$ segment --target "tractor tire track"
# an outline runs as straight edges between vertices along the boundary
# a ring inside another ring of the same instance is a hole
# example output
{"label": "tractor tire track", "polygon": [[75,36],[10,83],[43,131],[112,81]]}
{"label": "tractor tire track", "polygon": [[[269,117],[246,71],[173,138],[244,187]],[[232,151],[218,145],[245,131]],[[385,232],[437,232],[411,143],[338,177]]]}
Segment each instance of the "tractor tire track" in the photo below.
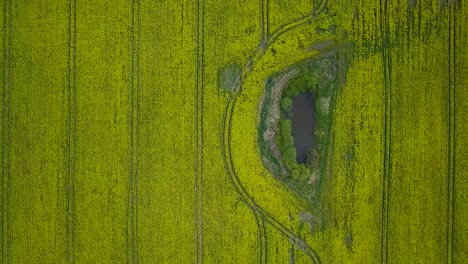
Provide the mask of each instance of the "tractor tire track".
{"label": "tractor tire track", "polygon": [[204,79],[204,12],[205,4],[204,0],[198,0],[197,3],[196,25],[197,29],[196,34],[197,41],[196,50],[196,84],[195,82],[196,90],[195,98],[196,104],[196,123],[195,125],[196,141],[195,180],[195,213],[195,230],[196,252],[196,263],[200,264],[203,263],[203,198],[202,194],[203,188],[203,137],[204,130],[203,127]]}
{"label": "tractor tire track", "polygon": [[455,114],[456,96],[455,98],[456,80],[456,12],[456,4],[454,2],[449,8],[448,26],[449,24],[448,33],[448,56],[449,54],[448,63],[449,61],[448,73],[449,77],[448,116],[449,123],[448,130],[448,141],[447,192],[447,228],[446,232],[447,246],[447,263],[455,263],[454,240],[453,232],[454,230],[454,217],[455,201],[454,197],[455,181],[455,148],[456,144],[455,131],[456,126],[455,123],[456,118]]}
{"label": "tractor tire track", "polygon": [[261,12],[260,17],[261,18],[260,21],[261,32],[260,39],[260,43],[265,43],[266,38],[267,39],[269,32],[269,0],[261,0],[261,4],[260,11]]}
{"label": "tractor tire track", "polygon": [[[264,209],[265,208],[260,207],[248,193],[243,186],[234,168],[233,160],[231,157],[231,145],[230,134],[234,107],[237,97],[233,97],[228,103],[228,107],[226,109],[224,119],[224,130],[227,131],[227,135],[222,137],[222,141],[225,154],[223,155],[227,172],[236,191],[244,202],[256,216],[268,222],[294,245],[308,255],[311,260],[315,263],[321,263],[320,259],[315,251],[303,240],[282,224]],[[267,247],[266,238],[264,246]]]}
{"label": "tractor tire track", "polygon": [[384,78],[384,118],[383,122],[384,128],[384,136],[383,140],[384,148],[384,153],[383,166],[384,172],[382,182],[382,194],[381,201],[382,199],[381,212],[381,262],[382,264],[388,262],[388,232],[389,234],[388,225],[388,210],[390,198],[391,157],[392,145],[391,141],[392,125],[392,115],[391,102],[392,98],[391,63],[392,65],[390,48],[389,46],[390,40],[388,20],[388,0],[380,0],[380,27],[382,38],[382,62]]}
{"label": "tractor tire track", "polygon": [[66,183],[66,236],[67,242],[66,246],[67,252],[67,263],[71,264],[75,263],[75,182],[75,165],[76,143],[76,110],[77,105],[76,100],[76,0],[69,0],[68,25],[68,92],[68,100],[67,135],[67,160]]}
{"label": "tractor tire track", "polygon": [[328,0],[324,0],[317,3],[310,14],[300,17],[285,24],[279,27],[269,35],[266,46],[269,46],[273,44],[279,37],[285,33],[313,20],[317,17],[324,12],[328,4]]}
{"label": "tractor tire track", "polygon": [[140,12],[139,0],[133,0],[131,9],[132,15],[131,48],[132,50],[130,76],[131,80],[130,99],[130,118],[129,122],[130,136],[129,140],[130,142],[129,150],[130,150],[128,187],[127,216],[128,220],[127,227],[127,243],[128,247],[127,256],[127,261],[134,264],[138,263],[138,192],[139,152],[139,121],[140,103],[139,96],[140,92],[139,57],[139,44]]}
{"label": "tractor tire track", "polygon": [[3,13],[4,18],[3,25],[4,34],[3,45],[3,80],[2,103],[2,219],[2,232],[0,235],[2,251],[2,263],[8,264],[11,263],[11,232],[10,234],[11,224],[9,214],[10,184],[11,180],[10,169],[11,128],[11,111],[10,107],[11,103],[11,26],[11,0],[4,0]]}
{"label": "tractor tire track", "polygon": [[[230,181],[232,185],[235,189],[240,198],[244,203],[252,212],[254,215],[258,231],[258,237],[257,237],[259,245],[258,260],[259,263],[267,263],[267,250],[268,248],[266,230],[264,220],[261,214],[252,199],[247,193],[241,184],[237,177],[230,177],[235,174],[233,169],[234,167],[232,163],[230,148],[230,141],[228,141],[226,145],[225,139],[230,137],[230,129],[233,112],[233,107],[229,107],[234,105],[235,100],[229,100],[223,116],[223,126],[225,129],[227,124],[228,128],[223,130],[223,134],[221,138],[223,149],[223,160],[225,164],[225,168],[226,172],[229,176]],[[223,135],[227,132],[228,134],[227,136]],[[225,122],[229,120],[228,124]]]}
{"label": "tractor tire track", "polygon": [[[306,254],[310,258],[313,263],[322,263],[317,254],[304,240],[300,238],[276,219],[263,208],[256,203],[243,186],[235,170],[231,153],[231,135],[232,119],[237,98],[237,94],[241,91],[243,81],[252,70],[255,64],[260,60],[267,49],[272,44],[282,35],[306,23],[310,22],[325,10],[328,1],[321,1],[319,5],[313,11],[310,15],[302,17],[280,27],[268,37],[265,42],[260,42],[253,54],[249,57],[240,74],[236,80],[229,96],[227,102],[223,117],[223,130],[221,134],[221,143],[223,147],[223,153],[222,153],[226,171],[235,190],[242,200],[254,214],[259,232],[259,245],[264,247],[259,255],[259,262],[266,261],[267,250],[268,246],[263,222],[266,221],[269,223],[295,246]],[[261,259],[263,254],[266,260]]]}

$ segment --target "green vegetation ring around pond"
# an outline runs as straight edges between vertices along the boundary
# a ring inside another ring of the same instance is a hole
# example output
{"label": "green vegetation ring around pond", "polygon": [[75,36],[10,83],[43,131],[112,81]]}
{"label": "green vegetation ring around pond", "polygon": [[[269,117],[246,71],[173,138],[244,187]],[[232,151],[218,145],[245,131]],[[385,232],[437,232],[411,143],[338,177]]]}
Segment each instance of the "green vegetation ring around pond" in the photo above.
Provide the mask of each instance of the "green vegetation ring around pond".
{"label": "green vegetation ring around pond", "polygon": [[[264,93],[260,103],[259,114],[258,137],[262,161],[272,174],[292,191],[312,205],[318,205],[319,198],[328,174],[329,166],[328,160],[331,152],[331,134],[334,104],[338,88],[343,78],[339,73],[344,71],[338,68],[344,64],[339,61],[339,53],[336,49],[302,62],[290,67],[266,80]],[[315,93],[315,117],[316,123],[313,135],[314,139],[314,144],[308,152],[306,163],[296,163],[296,151],[292,134],[292,123],[289,117],[293,107],[293,98],[302,93]]]}

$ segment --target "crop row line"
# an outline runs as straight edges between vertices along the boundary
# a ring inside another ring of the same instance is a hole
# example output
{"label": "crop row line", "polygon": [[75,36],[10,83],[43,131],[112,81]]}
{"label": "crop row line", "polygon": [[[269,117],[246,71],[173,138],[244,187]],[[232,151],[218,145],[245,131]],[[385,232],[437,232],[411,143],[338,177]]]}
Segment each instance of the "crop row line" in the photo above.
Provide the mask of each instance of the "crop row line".
{"label": "crop row line", "polygon": [[11,137],[11,112],[10,108],[11,100],[11,23],[11,0],[4,0],[3,13],[4,18],[3,25],[4,34],[3,43],[3,71],[2,112],[2,193],[2,214],[1,218],[2,224],[2,233],[0,234],[2,255],[2,263],[8,264],[11,263],[11,251],[10,253],[11,241],[9,211],[9,203],[10,183],[11,179],[10,172],[10,159]]}

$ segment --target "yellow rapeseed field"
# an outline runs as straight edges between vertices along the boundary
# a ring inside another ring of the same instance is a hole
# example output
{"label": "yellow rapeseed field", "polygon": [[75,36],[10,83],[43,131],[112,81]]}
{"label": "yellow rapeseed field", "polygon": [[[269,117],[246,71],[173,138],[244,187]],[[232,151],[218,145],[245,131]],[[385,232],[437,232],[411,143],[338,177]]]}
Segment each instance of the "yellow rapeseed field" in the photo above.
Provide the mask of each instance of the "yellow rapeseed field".
{"label": "yellow rapeseed field", "polygon": [[[465,2],[454,0],[359,0],[264,0],[252,1],[230,0],[152,0],[114,1],[102,0],[66,1],[44,0],[24,1],[4,0],[0,5],[2,63],[1,68],[1,202],[0,263],[12,264],[35,263],[240,263],[468,263],[468,124],[468,9]],[[326,136],[328,149],[316,202],[298,195],[272,174],[262,162],[258,137],[260,108],[268,79],[301,63],[325,54],[332,54],[336,60],[335,96],[329,105],[331,129]]]}

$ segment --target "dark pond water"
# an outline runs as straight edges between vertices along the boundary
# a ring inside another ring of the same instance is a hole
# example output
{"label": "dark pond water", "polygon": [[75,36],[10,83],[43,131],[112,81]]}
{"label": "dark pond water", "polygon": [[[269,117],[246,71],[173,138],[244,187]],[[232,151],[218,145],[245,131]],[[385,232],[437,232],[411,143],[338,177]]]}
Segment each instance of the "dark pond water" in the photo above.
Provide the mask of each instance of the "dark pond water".
{"label": "dark pond water", "polygon": [[294,145],[296,149],[296,161],[299,163],[305,163],[307,155],[307,153],[312,147],[314,143],[314,138],[313,134],[315,127],[316,123],[315,102],[316,93],[305,92],[298,95],[293,98],[292,119],[292,132],[294,140]]}

